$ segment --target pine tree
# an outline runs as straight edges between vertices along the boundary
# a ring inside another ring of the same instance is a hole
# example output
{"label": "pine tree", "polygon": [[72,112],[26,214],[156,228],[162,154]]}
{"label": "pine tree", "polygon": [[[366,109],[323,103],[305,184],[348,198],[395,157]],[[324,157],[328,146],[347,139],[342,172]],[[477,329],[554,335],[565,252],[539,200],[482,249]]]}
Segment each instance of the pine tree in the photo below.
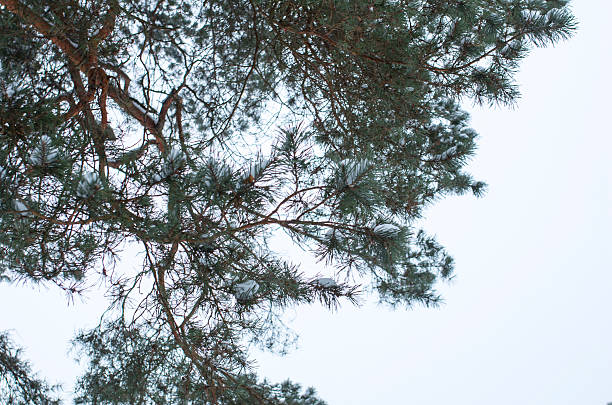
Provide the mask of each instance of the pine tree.
{"label": "pine tree", "polygon": [[[153,403],[236,404],[250,403],[323,404],[310,389],[303,393],[296,384],[271,385],[252,374],[247,348],[251,343],[282,352],[289,334],[278,318],[286,307],[318,301],[333,309],[343,300],[353,302],[366,287],[387,305],[437,305],[436,283],[453,277],[453,260],[436,241],[414,225],[425,207],[446,194],[482,193],[485,186],[463,170],[475,150],[476,135],[459,103],[463,100],[508,105],[520,95],[512,76],[530,48],[569,38],[576,24],[565,0],[312,0],[158,1],[110,0],[0,0],[0,276],[7,280],[51,283],[71,294],[81,294],[87,280],[101,280],[109,286],[110,306],[98,328],[80,333],[74,342],[91,362],[78,383],[77,402],[103,404]],[[336,273],[309,277],[288,257],[281,257],[267,241],[279,231],[336,268]],[[114,268],[114,260],[127,249],[144,257],[141,268]],[[31,383],[31,403],[50,401]],[[0,369],[15,359],[0,355]]]}

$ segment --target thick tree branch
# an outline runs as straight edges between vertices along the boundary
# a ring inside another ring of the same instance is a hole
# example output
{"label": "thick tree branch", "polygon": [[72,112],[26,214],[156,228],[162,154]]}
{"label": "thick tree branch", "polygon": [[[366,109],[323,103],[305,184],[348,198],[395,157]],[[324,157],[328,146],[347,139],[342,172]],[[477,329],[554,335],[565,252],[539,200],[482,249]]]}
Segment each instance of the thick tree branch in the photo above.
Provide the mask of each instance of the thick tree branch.
{"label": "thick tree branch", "polygon": [[[74,47],[70,40],[44,19],[35,13],[28,7],[17,0],[0,0],[0,4],[5,6],[9,11],[20,17],[27,23],[33,26],[37,31],[50,40],[66,55],[69,61],[85,74],[89,74],[90,69],[96,68],[89,63],[91,59],[89,54],[83,54],[78,48]],[[157,123],[137,101],[131,98],[119,88],[110,84],[108,86],[108,95],[128,114],[140,122],[143,127],[147,130],[155,137],[158,149],[164,154],[166,150],[166,143],[161,132],[157,128]],[[111,24],[110,19],[116,11],[111,11],[108,16],[109,20],[108,24],[103,25],[104,31],[101,30],[98,34],[100,40],[111,33],[106,30],[111,29],[114,22]]]}
{"label": "thick tree branch", "polygon": [[0,4],[4,5],[9,11],[23,19],[27,23],[31,25],[44,36],[50,40],[64,52],[72,63],[78,66],[83,62],[84,58],[76,47],[73,47],[68,38],[57,34],[57,29],[49,23],[46,20],[35,13],[28,7],[22,4],[17,0],[0,0]]}
{"label": "thick tree branch", "polygon": [[162,104],[161,110],[158,115],[158,120],[156,124],[156,129],[161,132],[163,129],[168,111],[171,105],[177,97],[180,90],[181,90],[182,86],[177,89],[173,89],[169,95],[166,98]]}
{"label": "thick tree branch", "polygon": [[114,27],[117,16],[120,10],[117,0],[111,0],[110,8],[104,19],[102,27],[93,35],[88,44],[88,64],[92,67],[97,65],[98,61],[97,54],[97,50],[99,43],[111,33]]}
{"label": "thick tree branch", "polygon": [[77,110],[83,110],[85,117],[84,124],[92,133],[92,139],[94,143],[94,147],[99,159],[99,174],[103,179],[106,175],[106,152],[104,144],[104,126],[98,126],[94,116],[89,107],[89,103],[93,97],[93,93],[90,89],[86,91],[78,70],[72,63],[68,62],[68,69],[75,87],[77,95],[79,99],[79,103],[77,107],[82,106]]}
{"label": "thick tree branch", "polygon": [[119,14],[120,8],[119,4],[117,0],[112,0],[110,6],[109,10],[105,18],[102,26],[92,38],[90,41],[91,44],[95,44],[96,46],[109,35],[113,31],[117,15]]}

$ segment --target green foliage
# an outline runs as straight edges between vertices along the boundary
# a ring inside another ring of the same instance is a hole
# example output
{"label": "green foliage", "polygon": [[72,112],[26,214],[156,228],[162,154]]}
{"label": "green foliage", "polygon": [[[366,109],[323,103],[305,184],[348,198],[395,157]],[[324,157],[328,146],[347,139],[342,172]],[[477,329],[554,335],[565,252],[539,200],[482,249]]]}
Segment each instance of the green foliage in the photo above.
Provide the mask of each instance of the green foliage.
{"label": "green foliage", "polygon": [[[437,283],[452,278],[454,261],[440,245],[416,225],[425,207],[448,194],[482,194],[486,187],[463,170],[476,149],[476,135],[459,103],[467,98],[480,103],[511,103],[519,95],[513,76],[529,49],[568,38],[576,25],[565,1],[515,0],[286,1],[270,0],[207,1],[78,1],[0,0],[0,278],[54,283],[73,295],[99,279],[109,286],[110,307],[97,328],[75,339],[91,362],[79,385],[79,401],[86,403],[245,403],[249,402],[319,404],[311,390],[302,395],[296,385],[258,382],[247,359],[249,343],[283,353],[294,339],[279,319],[284,308],[317,301],[332,309],[344,300],[355,303],[359,292],[368,289],[389,306],[438,305]],[[327,263],[344,283],[323,283],[277,252],[271,238],[280,232]],[[115,258],[128,254],[143,258],[140,268],[114,268]]]}
{"label": "green foliage", "polygon": [[60,400],[55,397],[54,392],[60,387],[56,386],[50,386],[44,381],[33,375],[29,364],[20,358],[21,350],[13,345],[6,333],[0,333],[0,403],[8,405],[58,405]]}
{"label": "green foliage", "polygon": [[[198,373],[172,337],[155,334],[147,334],[147,330],[131,328],[118,322],[111,324],[106,324],[98,330],[82,333],[77,336],[76,341],[90,360],[88,369],[78,382],[76,404],[125,404],[144,403],[167,404],[209,404],[211,395],[219,404],[230,405],[266,403],[265,404],[325,405],[324,402],[316,398],[314,389],[307,389],[303,394],[299,385],[288,382],[273,385],[266,382],[258,382],[254,374],[241,374],[232,378],[229,384],[219,385],[214,374],[203,375]],[[212,341],[195,328],[187,333],[190,345],[206,347],[207,351],[216,353],[219,358],[223,358],[223,352],[232,351],[231,342],[220,340]],[[246,364],[244,358],[238,366],[242,368]]]}

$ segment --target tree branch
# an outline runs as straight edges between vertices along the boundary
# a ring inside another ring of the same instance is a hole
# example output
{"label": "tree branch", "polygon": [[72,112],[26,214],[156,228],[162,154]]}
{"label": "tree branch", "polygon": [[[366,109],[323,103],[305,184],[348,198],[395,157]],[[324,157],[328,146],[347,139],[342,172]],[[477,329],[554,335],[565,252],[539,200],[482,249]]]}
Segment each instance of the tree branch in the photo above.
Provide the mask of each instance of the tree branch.
{"label": "tree branch", "polygon": [[[30,8],[16,0],[0,0],[0,4],[5,6],[12,13],[20,17],[27,23],[33,26],[37,31],[50,40],[65,54],[70,62],[75,65],[78,69],[86,74],[94,67],[89,63],[91,58],[89,54],[82,54],[79,49],[73,46],[68,38],[58,32],[57,28],[53,26],[31,10]],[[119,88],[110,84],[108,86],[108,94],[126,113],[140,122],[143,127],[147,130],[155,137],[157,146],[161,153],[165,153],[166,149],[166,142],[161,133],[157,128],[155,120],[147,114],[146,110],[141,107],[138,102],[130,97]],[[105,24],[107,28],[102,32],[102,36],[111,34],[106,32],[111,25]]]}

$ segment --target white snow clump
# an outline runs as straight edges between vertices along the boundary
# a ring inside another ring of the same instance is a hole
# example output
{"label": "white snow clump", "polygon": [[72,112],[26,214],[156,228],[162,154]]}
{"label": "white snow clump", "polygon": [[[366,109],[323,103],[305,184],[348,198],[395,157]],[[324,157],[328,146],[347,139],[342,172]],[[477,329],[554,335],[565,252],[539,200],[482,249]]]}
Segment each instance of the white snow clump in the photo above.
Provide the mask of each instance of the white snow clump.
{"label": "white snow clump", "polygon": [[313,283],[318,286],[326,288],[334,287],[338,286],[334,279],[328,278],[319,278],[313,281]]}
{"label": "white snow clump", "polygon": [[374,234],[378,235],[376,236],[391,238],[395,236],[400,232],[400,228],[392,224],[383,223],[385,224],[376,225],[373,229]]}
{"label": "white snow clump", "polygon": [[57,149],[51,145],[51,139],[47,135],[43,135],[40,140],[40,144],[33,149],[28,159],[31,164],[35,166],[42,166],[50,164],[56,162],[58,157],[59,153]]}
{"label": "white snow clump", "polygon": [[439,154],[435,155],[432,155],[432,159],[435,160],[445,160],[452,156],[450,155],[455,155],[457,151],[457,145],[450,147],[443,152]]}
{"label": "white snow clump", "polygon": [[338,163],[340,166],[345,168],[345,173],[346,175],[345,180],[346,186],[353,187],[356,185],[358,179],[365,173],[368,168],[368,161],[364,159],[354,163],[347,159],[345,159]]}
{"label": "white snow clump", "polygon": [[16,199],[13,201],[13,205],[18,214],[23,217],[27,217],[32,216],[32,214],[27,206],[22,202]]}
{"label": "white snow clump", "polygon": [[98,173],[94,172],[86,172],[82,177],[77,188],[77,196],[81,198],[86,199],[92,197],[98,189],[102,187],[99,177]]}
{"label": "white snow clump", "polygon": [[158,182],[172,175],[182,168],[185,164],[185,157],[179,147],[173,147],[172,149],[166,157],[165,162],[159,173],[155,174],[153,177],[153,182]]}
{"label": "white snow clump", "polygon": [[234,292],[235,296],[238,301],[245,301],[250,299],[256,294],[259,289],[259,285],[256,281],[252,280],[248,280],[238,284],[234,286]]}

